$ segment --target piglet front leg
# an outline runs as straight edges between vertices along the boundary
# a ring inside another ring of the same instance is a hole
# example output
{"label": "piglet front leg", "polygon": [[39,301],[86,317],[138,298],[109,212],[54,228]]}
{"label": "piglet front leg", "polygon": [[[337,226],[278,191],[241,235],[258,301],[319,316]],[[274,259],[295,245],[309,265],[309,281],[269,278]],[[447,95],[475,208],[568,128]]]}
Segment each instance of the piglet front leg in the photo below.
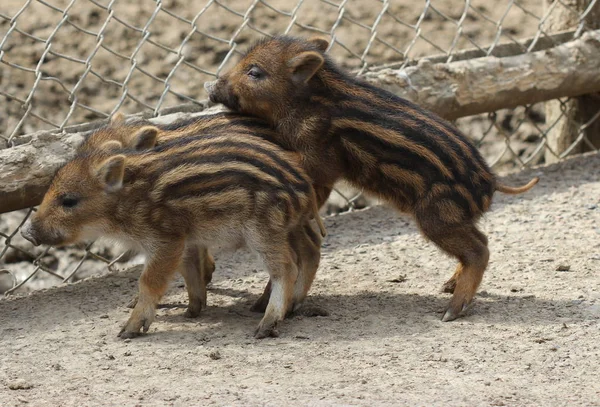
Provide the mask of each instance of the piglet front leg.
{"label": "piglet front leg", "polygon": [[160,300],[168,288],[168,284],[181,262],[185,244],[183,241],[174,241],[176,242],[164,243],[150,255],[144,270],[140,276],[138,300],[127,323],[125,324],[118,335],[122,339],[132,338],[140,335],[140,331],[147,332],[155,317],[156,308]]}

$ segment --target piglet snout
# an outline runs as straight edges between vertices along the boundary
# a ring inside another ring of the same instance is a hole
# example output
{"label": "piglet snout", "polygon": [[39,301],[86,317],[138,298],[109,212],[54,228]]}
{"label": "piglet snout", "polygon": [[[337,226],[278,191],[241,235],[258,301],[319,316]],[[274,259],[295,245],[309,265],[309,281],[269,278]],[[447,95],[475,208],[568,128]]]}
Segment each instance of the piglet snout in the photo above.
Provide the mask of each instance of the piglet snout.
{"label": "piglet snout", "polygon": [[213,94],[215,90],[218,80],[214,80],[214,81],[205,82],[204,84],[204,88],[207,92],[209,95],[209,96]]}
{"label": "piglet snout", "polygon": [[30,242],[35,246],[39,246],[39,244],[36,238],[34,230],[31,221],[27,221],[23,227],[21,229],[21,236]]}

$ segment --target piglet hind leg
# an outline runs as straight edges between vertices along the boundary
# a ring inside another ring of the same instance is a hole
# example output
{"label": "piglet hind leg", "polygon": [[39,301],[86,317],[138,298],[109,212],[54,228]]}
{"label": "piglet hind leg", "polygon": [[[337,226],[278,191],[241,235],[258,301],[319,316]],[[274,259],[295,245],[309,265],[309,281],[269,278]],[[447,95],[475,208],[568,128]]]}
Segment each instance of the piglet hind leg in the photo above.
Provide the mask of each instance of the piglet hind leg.
{"label": "piglet hind leg", "polygon": [[[309,222],[298,227],[289,233],[288,240],[291,246],[294,261],[298,270],[298,276],[295,283],[292,302],[288,309],[286,317],[303,316],[307,317],[324,316],[329,316],[329,311],[317,305],[304,304],[304,301],[315,277],[320,261],[320,248],[322,237],[314,231]],[[271,291],[271,279],[260,297],[251,308],[251,311],[264,313],[269,302]]]}
{"label": "piglet hind leg", "polygon": [[[306,222],[290,232],[288,238],[292,248],[299,274],[294,291],[294,300],[289,311],[292,315],[315,316],[325,316],[330,315],[328,311],[319,307],[310,307],[302,306],[303,301],[309,291],[316,274],[320,259],[321,244],[323,237],[316,233],[310,223]],[[271,281],[270,279],[262,294],[259,299],[251,306],[250,311],[264,313],[268,304],[271,292]],[[331,194],[333,186],[315,186],[315,191],[317,199],[317,207],[321,208],[325,203]]]}
{"label": "piglet hind leg", "polygon": [[489,251],[487,247],[487,239],[476,227],[472,222],[466,221],[454,224],[446,224],[430,212],[425,214],[417,214],[417,220],[423,234],[445,252],[458,259],[459,264],[452,278],[443,287],[454,294],[442,318],[444,322],[451,321],[459,317],[470,305],[482,280],[484,272],[488,264],[489,258]]}
{"label": "piglet hind leg", "polygon": [[[265,312],[269,303],[271,295],[272,289],[272,282],[270,278],[263,292],[256,302],[252,305],[250,309],[252,312],[263,313]],[[301,229],[297,229],[289,233],[288,238],[288,242],[290,245],[290,253],[292,257],[292,261],[295,263],[298,270],[298,278],[296,284],[301,277],[303,271],[301,263],[299,256],[299,252],[297,246],[295,243],[294,235]],[[293,308],[293,303],[290,303],[290,308]]]}
{"label": "piglet hind leg", "polygon": [[180,265],[184,249],[184,241],[178,241],[173,243],[163,244],[148,260],[146,266],[139,280],[139,289],[138,300],[128,320],[121,330],[118,336],[123,339],[136,337],[140,335],[140,331],[147,332],[155,317],[156,306],[168,288],[168,284],[173,275]]}
{"label": "piglet hind leg", "polygon": [[279,239],[277,244],[272,245],[269,250],[262,253],[266,265],[270,275],[271,291],[269,301],[267,305],[265,313],[255,332],[255,338],[260,339],[267,337],[278,337],[277,324],[283,320],[293,300],[294,286],[298,275],[298,271],[291,249],[287,243],[281,244],[286,239]]}
{"label": "piglet hind leg", "polygon": [[[446,281],[442,287],[441,292],[453,294],[456,288],[457,282],[463,270],[463,263],[458,263],[456,270],[452,277],[447,281]],[[474,235],[478,238],[483,246],[487,247],[488,243],[487,237],[481,232],[475,228],[472,231]]]}
{"label": "piglet hind leg", "polygon": [[320,262],[321,247],[322,237],[314,231],[310,223],[307,223],[290,235],[292,244],[297,255],[297,259],[296,263],[299,270],[299,274],[295,285],[294,292],[293,303],[288,316],[303,316],[308,317],[325,316],[329,316],[329,311],[322,307],[312,304],[306,304],[304,302],[315,278]]}
{"label": "piglet hind leg", "polygon": [[206,308],[207,302],[207,294],[206,285],[214,270],[214,263],[206,247],[196,246],[191,246],[186,249],[184,258],[180,267],[180,271],[184,278],[188,294],[189,303],[186,311],[183,315],[187,318],[195,318],[199,316],[202,309]]}

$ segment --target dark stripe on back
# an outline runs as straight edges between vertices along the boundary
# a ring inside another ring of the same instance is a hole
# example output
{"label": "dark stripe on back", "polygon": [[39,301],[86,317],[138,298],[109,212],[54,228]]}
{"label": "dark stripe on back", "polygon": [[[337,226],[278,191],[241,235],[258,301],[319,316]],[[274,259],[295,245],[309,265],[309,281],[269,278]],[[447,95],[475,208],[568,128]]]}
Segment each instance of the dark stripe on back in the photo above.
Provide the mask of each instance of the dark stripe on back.
{"label": "dark stripe on back", "polygon": [[[372,123],[384,128],[393,132],[399,133],[414,143],[422,146],[426,148],[438,157],[443,164],[451,171],[455,179],[465,178],[459,171],[454,159],[444,149],[429,133],[436,133],[440,136],[445,137],[437,132],[434,128],[428,127],[426,122],[422,122],[424,128],[412,128],[408,126],[404,126],[402,120],[393,120],[375,111],[371,112],[358,109],[346,108],[341,113],[340,118],[356,119],[368,123]],[[449,143],[457,153],[459,157],[463,155],[459,147],[454,140],[448,139]],[[392,146],[392,145],[378,138],[376,133],[371,135],[366,132],[365,137],[378,140],[386,146]],[[400,146],[402,142],[398,140],[397,146]],[[340,136],[343,137],[345,133],[339,132]],[[405,116],[412,119],[412,116]],[[468,181],[468,178],[462,181]]]}
{"label": "dark stripe on back", "polygon": [[[426,183],[439,182],[448,183],[449,181],[439,170],[435,165],[409,150],[400,145],[390,144],[378,138],[354,128],[349,127],[347,128],[340,128],[338,131],[341,137],[346,139],[372,155],[377,159],[379,164],[384,163],[394,165],[400,168],[410,170],[417,171],[423,175]],[[350,162],[349,172],[361,171],[356,165]]]}
{"label": "dark stripe on back", "polygon": [[[193,152],[187,152],[186,155],[177,160],[168,159],[159,169],[164,172],[185,164],[215,164],[233,162],[249,164],[255,167],[259,170],[271,176],[279,181],[283,185],[289,184],[289,181],[282,172],[278,169],[253,156],[245,155],[243,151],[239,153],[219,153],[218,151],[210,154],[193,155]],[[302,185],[308,185],[308,181],[301,178],[297,184]]]}
{"label": "dark stripe on back", "polygon": [[[341,81],[350,82],[348,88],[358,87],[373,95],[373,98],[380,99],[381,103],[375,105],[373,100],[355,95],[344,94],[344,88],[332,90],[338,95],[333,96],[334,100],[344,100],[352,102],[359,102],[367,106],[373,106],[373,111],[368,112],[382,120],[395,122],[399,125],[404,118],[416,120],[410,111],[415,111],[447,131],[451,136],[445,134],[423,120],[419,121],[425,126],[418,131],[433,133],[438,137],[444,138],[447,143],[459,156],[467,164],[474,159],[490,173],[489,167],[471,140],[452,124],[430,111],[426,110],[410,101],[385,90],[374,86],[358,78],[348,75],[340,70],[330,61],[326,69]],[[473,157],[466,156],[461,147],[457,143],[458,139],[467,145]],[[340,116],[348,117],[348,109],[344,108],[339,111]],[[390,116],[397,120],[390,120]],[[421,136],[432,137],[425,134]]]}
{"label": "dark stripe on back", "polygon": [[[299,182],[306,182],[306,177],[299,173],[297,169],[275,152],[266,148],[239,140],[223,140],[204,145],[194,150],[195,151],[218,148],[238,148],[242,151],[251,152],[258,152],[268,157],[279,166],[290,174],[293,178]],[[139,154],[167,152],[169,150],[175,148],[184,147],[199,140],[221,138],[223,134],[203,134],[178,138],[157,146],[151,151],[137,153]],[[173,162],[178,161],[173,159],[178,157],[183,158],[191,154],[193,151],[184,151],[172,156],[168,161]],[[255,162],[259,162],[257,159]]]}
{"label": "dark stripe on back", "polygon": [[[184,178],[166,187],[163,192],[163,196],[169,200],[193,197],[199,197],[213,193],[218,194],[231,190],[242,189],[247,190],[255,211],[257,209],[256,198],[256,192],[266,191],[273,202],[272,207],[278,204],[276,196],[278,192],[286,192],[285,196],[290,198],[292,204],[296,210],[300,210],[300,201],[298,196],[288,183],[283,188],[274,184],[270,184],[250,173],[238,170],[224,170],[217,173],[202,173]],[[231,184],[231,178],[239,179],[239,183]],[[211,187],[204,187],[202,183],[211,183]],[[223,180],[222,184],[214,185],[215,181]],[[289,217],[289,211],[286,204],[286,217]]]}

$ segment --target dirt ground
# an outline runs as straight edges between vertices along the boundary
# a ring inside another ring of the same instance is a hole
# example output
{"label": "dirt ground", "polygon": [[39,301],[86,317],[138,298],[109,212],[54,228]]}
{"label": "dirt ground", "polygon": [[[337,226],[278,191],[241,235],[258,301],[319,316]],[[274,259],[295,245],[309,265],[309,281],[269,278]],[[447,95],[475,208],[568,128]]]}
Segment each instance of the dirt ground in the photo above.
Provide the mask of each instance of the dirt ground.
{"label": "dirt ground", "polygon": [[115,337],[130,311],[124,306],[134,293],[139,269],[115,273],[17,298],[0,301],[0,405],[5,406],[83,406],[300,405],[555,406],[600,406],[600,202],[600,154],[516,174],[504,180],[512,185],[524,182],[536,174],[542,177],[541,183],[528,193],[517,197],[497,195],[493,209],[481,224],[490,239],[492,259],[476,301],[466,317],[451,323],[441,323],[440,316],[450,296],[438,293],[442,283],[452,274],[454,263],[420,237],[413,223],[383,206],[327,218],[329,234],[325,241],[322,265],[307,302],[330,310],[330,317],[296,317],[282,323],[279,338],[256,341],[251,335],[261,316],[247,310],[266,282],[266,273],[245,253],[217,257],[217,270],[209,294],[209,307],[197,320],[185,320],[182,315],[186,297],[178,281],[162,302],[171,306],[160,310],[148,335],[126,342]]}

